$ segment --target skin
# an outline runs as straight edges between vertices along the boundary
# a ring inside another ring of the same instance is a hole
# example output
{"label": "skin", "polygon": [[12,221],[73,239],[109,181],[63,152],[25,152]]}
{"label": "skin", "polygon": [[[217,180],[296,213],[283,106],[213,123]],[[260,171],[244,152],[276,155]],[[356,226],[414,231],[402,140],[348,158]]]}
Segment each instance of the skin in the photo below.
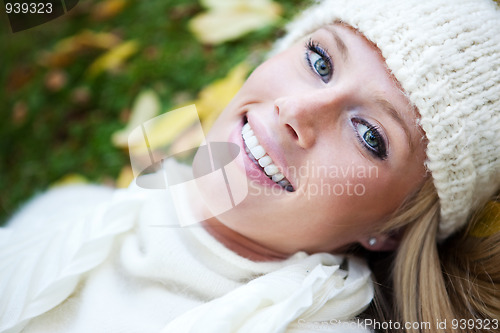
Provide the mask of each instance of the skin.
{"label": "skin", "polygon": [[[379,228],[407,197],[421,186],[426,176],[424,165],[425,153],[424,134],[416,124],[418,115],[389,72],[377,48],[351,28],[336,24],[320,29],[283,52],[271,58],[256,69],[216,122],[207,137],[208,141],[226,141],[241,145],[241,129],[244,119],[248,120],[261,144],[294,186],[295,192],[288,192],[273,183],[254,180],[255,172],[245,154],[241,173],[246,171],[250,194],[235,208],[204,222],[205,228],[222,243],[242,256],[258,261],[283,259],[298,251],[337,253],[356,242],[373,250],[387,250],[395,247],[397,243],[390,236],[377,233]],[[387,146],[386,158],[379,158],[369,148],[363,136],[369,128],[359,125],[361,121],[377,127]],[[323,76],[309,66],[306,55],[313,64],[325,54],[319,55],[305,47],[308,40],[320,47],[331,57],[333,69],[320,72],[332,74]],[[213,197],[225,189],[222,184],[214,184],[205,189],[207,197]],[[382,98],[392,105],[399,121],[380,102]],[[368,246],[369,237],[377,237],[376,246]],[[320,175],[319,169],[329,171]]]}

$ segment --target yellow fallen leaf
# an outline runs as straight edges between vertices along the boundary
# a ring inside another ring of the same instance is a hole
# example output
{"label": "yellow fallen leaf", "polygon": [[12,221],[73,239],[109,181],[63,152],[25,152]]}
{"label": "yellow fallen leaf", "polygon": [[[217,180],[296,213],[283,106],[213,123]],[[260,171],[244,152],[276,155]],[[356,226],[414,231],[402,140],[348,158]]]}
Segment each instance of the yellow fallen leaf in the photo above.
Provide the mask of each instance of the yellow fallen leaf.
{"label": "yellow fallen leaf", "polygon": [[214,82],[202,90],[199,94],[198,98],[195,103],[202,122],[202,125],[205,131],[209,130],[211,126],[218,116],[240,89],[244,83],[251,69],[247,63],[243,62],[232,69],[227,76]]}
{"label": "yellow fallen leaf", "polygon": [[161,160],[178,153],[182,153],[184,151],[175,151],[173,142],[177,142],[177,138],[189,127],[197,127],[195,133],[198,143],[185,149],[192,149],[197,147],[204,138],[204,134],[199,119],[198,114],[194,105],[191,105],[170,111],[145,122],[130,132],[128,139],[128,148],[132,167],[135,176],[146,170],[152,171],[149,168],[156,168]]}
{"label": "yellow fallen leaf", "polygon": [[68,50],[72,50],[84,48],[91,48],[110,49],[115,46],[119,44],[121,40],[117,35],[110,33],[100,32],[96,32],[89,30],[85,30],[80,33],[76,35],[63,40],[56,46],[56,51]]}
{"label": "yellow fallen leaf", "polygon": [[114,185],[118,188],[127,188],[133,180],[134,179],[134,175],[131,167],[130,166],[127,166],[123,167],[116,181],[116,185]]}
{"label": "yellow fallen leaf", "polygon": [[200,0],[201,5],[206,8],[213,9],[219,9],[232,8],[236,6],[249,5],[256,7],[263,7],[267,6],[270,2],[269,0],[254,0],[250,1],[246,0]]}
{"label": "yellow fallen leaf", "polygon": [[486,205],[479,213],[476,217],[477,221],[470,232],[470,236],[471,235],[478,238],[490,236],[500,231],[500,202],[494,201],[489,201]]}
{"label": "yellow fallen leaf", "polygon": [[105,71],[109,71],[114,70],[122,66],[125,61],[134,54],[138,51],[139,45],[137,41],[132,40],[123,43],[110,50],[96,59],[89,67],[86,74],[90,77],[94,77],[101,73]]}
{"label": "yellow fallen leaf", "polygon": [[250,70],[250,66],[245,63],[241,63],[232,69],[226,77],[215,81],[200,91],[197,99],[188,103],[196,105],[197,114],[193,112],[177,112],[167,113],[159,118],[151,128],[149,138],[151,147],[166,147],[173,144],[177,141],[194,142],[197,140],[201,143],[199,137],[187,139],[182,136],[192,136],[195,131],[186,131],[200,120],[204,131],[206,134],[214,121],[242,86]]}
{"label": "yellow fallen leaf", "polygon": [[119,44],[121,40],[119,37],[111,33],[95,32],[89,30],[85,30],[75,35],[67,38],[66,38],[57,43],[52,51],[48,52],[42,53],[38,62],[43,66],[52,67],[63,67],[69,65],[75,60],[79,53],[89,49],[110,49]]}
{"label": "yellow fallen leaf", "polygon": [[113,17],[122,12],[128,2],[125,0],[107,0],[97,3],[93,8],[91,14],[92,18],[99,20],[104,20],[109,19]]}
{"label": "yellow fallen leaf", "polygon": [[189,24],[190,29],[193,33],[202,43],[211,44],[217,44],[236,39],[249,32],[270,25],[279,19],[283,8],[278,4],[270,0],[245,1],[243,0],[206,0],[202,2],[209,10],[194,17]]}
{"label": "yellow fallen leaf", "polygon": [[83,184],[88,183],[88,180],[83,176],[79,174],[73,173],[64,176],[50,185],[50,187],[58,187],[76,184]]}
{"label": "yellow fallen leaf", "polygon": [[160,113],[161,105],[158,95],[152,90],[144,90],[137,96],[132,107],[131,115],[125,128],[112,134],[112,142],[116,147],[127,148],[128,146],[128,137],[132,130],[139,126],[143,123],[155,117]]}
{"label": "yellow fallen leaf", "polygon": [[201,144],[209,127],[244,83],[250,69],[249,65],[242,63],[231,70],[226,77],[216,81],[203,89],[196,100],[190,105],[178,108],[147,120],[140,119],[130,122],[120,134],[118,139],[118,134],[113,135],[113,144],[123,147],[128,143],[128,148],[131,159],[132,167],[136,175],[157,162],[174,154],[178,157],[186,157],[189,150],[195,148]]}
{"label": "yellow fallen leaf", "polygon": [[191,105],[168,112],[154,119],[150,124],[148,130],[148,138],[150,147],[154,149],[162,149],[172,144],[185,130],[198,121],[198,115]]}

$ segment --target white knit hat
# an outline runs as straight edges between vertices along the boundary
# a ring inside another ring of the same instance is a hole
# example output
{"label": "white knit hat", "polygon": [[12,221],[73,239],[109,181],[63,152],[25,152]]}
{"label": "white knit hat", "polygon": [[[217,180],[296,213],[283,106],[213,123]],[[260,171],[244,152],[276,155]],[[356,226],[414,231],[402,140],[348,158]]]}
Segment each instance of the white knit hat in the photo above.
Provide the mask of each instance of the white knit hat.
{"label": "white knit hat", "polygon": [[325,0],[308,9],[288,26],[288,34],[277,43],[275,51],[279,52],[324,25],[339,22],[346,23],[362,33],[379,48],[390,70],[401,85],[412,103],[417,107],[421,117],[420,122],[428,140],[426,166],[431,172],[440,199],[441,215],[438,237],[443,239],[464,226],[472,210],[493,196],[500,187],[500,9],[492,0]]}

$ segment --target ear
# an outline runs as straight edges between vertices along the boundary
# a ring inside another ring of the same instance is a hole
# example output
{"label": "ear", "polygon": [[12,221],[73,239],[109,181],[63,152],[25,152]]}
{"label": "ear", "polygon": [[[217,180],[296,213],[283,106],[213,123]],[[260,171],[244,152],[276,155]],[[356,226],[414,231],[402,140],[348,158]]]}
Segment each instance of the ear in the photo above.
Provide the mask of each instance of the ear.
{"label": "ear", "polygon": [[370,237],[365,237],[358,242],[366,249],[370,251],[392,251],[396,250],[400,243],[401,239],[401,234],[399,233],[381,234]]}

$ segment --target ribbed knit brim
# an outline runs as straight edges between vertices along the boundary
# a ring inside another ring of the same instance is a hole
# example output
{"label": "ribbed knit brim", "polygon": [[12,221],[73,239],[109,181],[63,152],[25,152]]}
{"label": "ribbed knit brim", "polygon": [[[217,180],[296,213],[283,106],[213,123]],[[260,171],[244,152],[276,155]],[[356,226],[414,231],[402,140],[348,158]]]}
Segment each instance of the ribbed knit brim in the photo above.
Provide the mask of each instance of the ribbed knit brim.
{"label": "ribbed knit brim", "polygon": [[472,211],[494,195],[500,189],[500,11],[497,4],[490,0],[324,0],[308,9],[289,25],[287,35],[276,44],[275,51],[283,50],[324,25],[340,22],[350,25],[359,31],[379,48],[390,70],[421,115],[420,124],[428,139],[426,165],[431,174],[440,199],[441,213],[438,238],[443,239],[464,226]]}

